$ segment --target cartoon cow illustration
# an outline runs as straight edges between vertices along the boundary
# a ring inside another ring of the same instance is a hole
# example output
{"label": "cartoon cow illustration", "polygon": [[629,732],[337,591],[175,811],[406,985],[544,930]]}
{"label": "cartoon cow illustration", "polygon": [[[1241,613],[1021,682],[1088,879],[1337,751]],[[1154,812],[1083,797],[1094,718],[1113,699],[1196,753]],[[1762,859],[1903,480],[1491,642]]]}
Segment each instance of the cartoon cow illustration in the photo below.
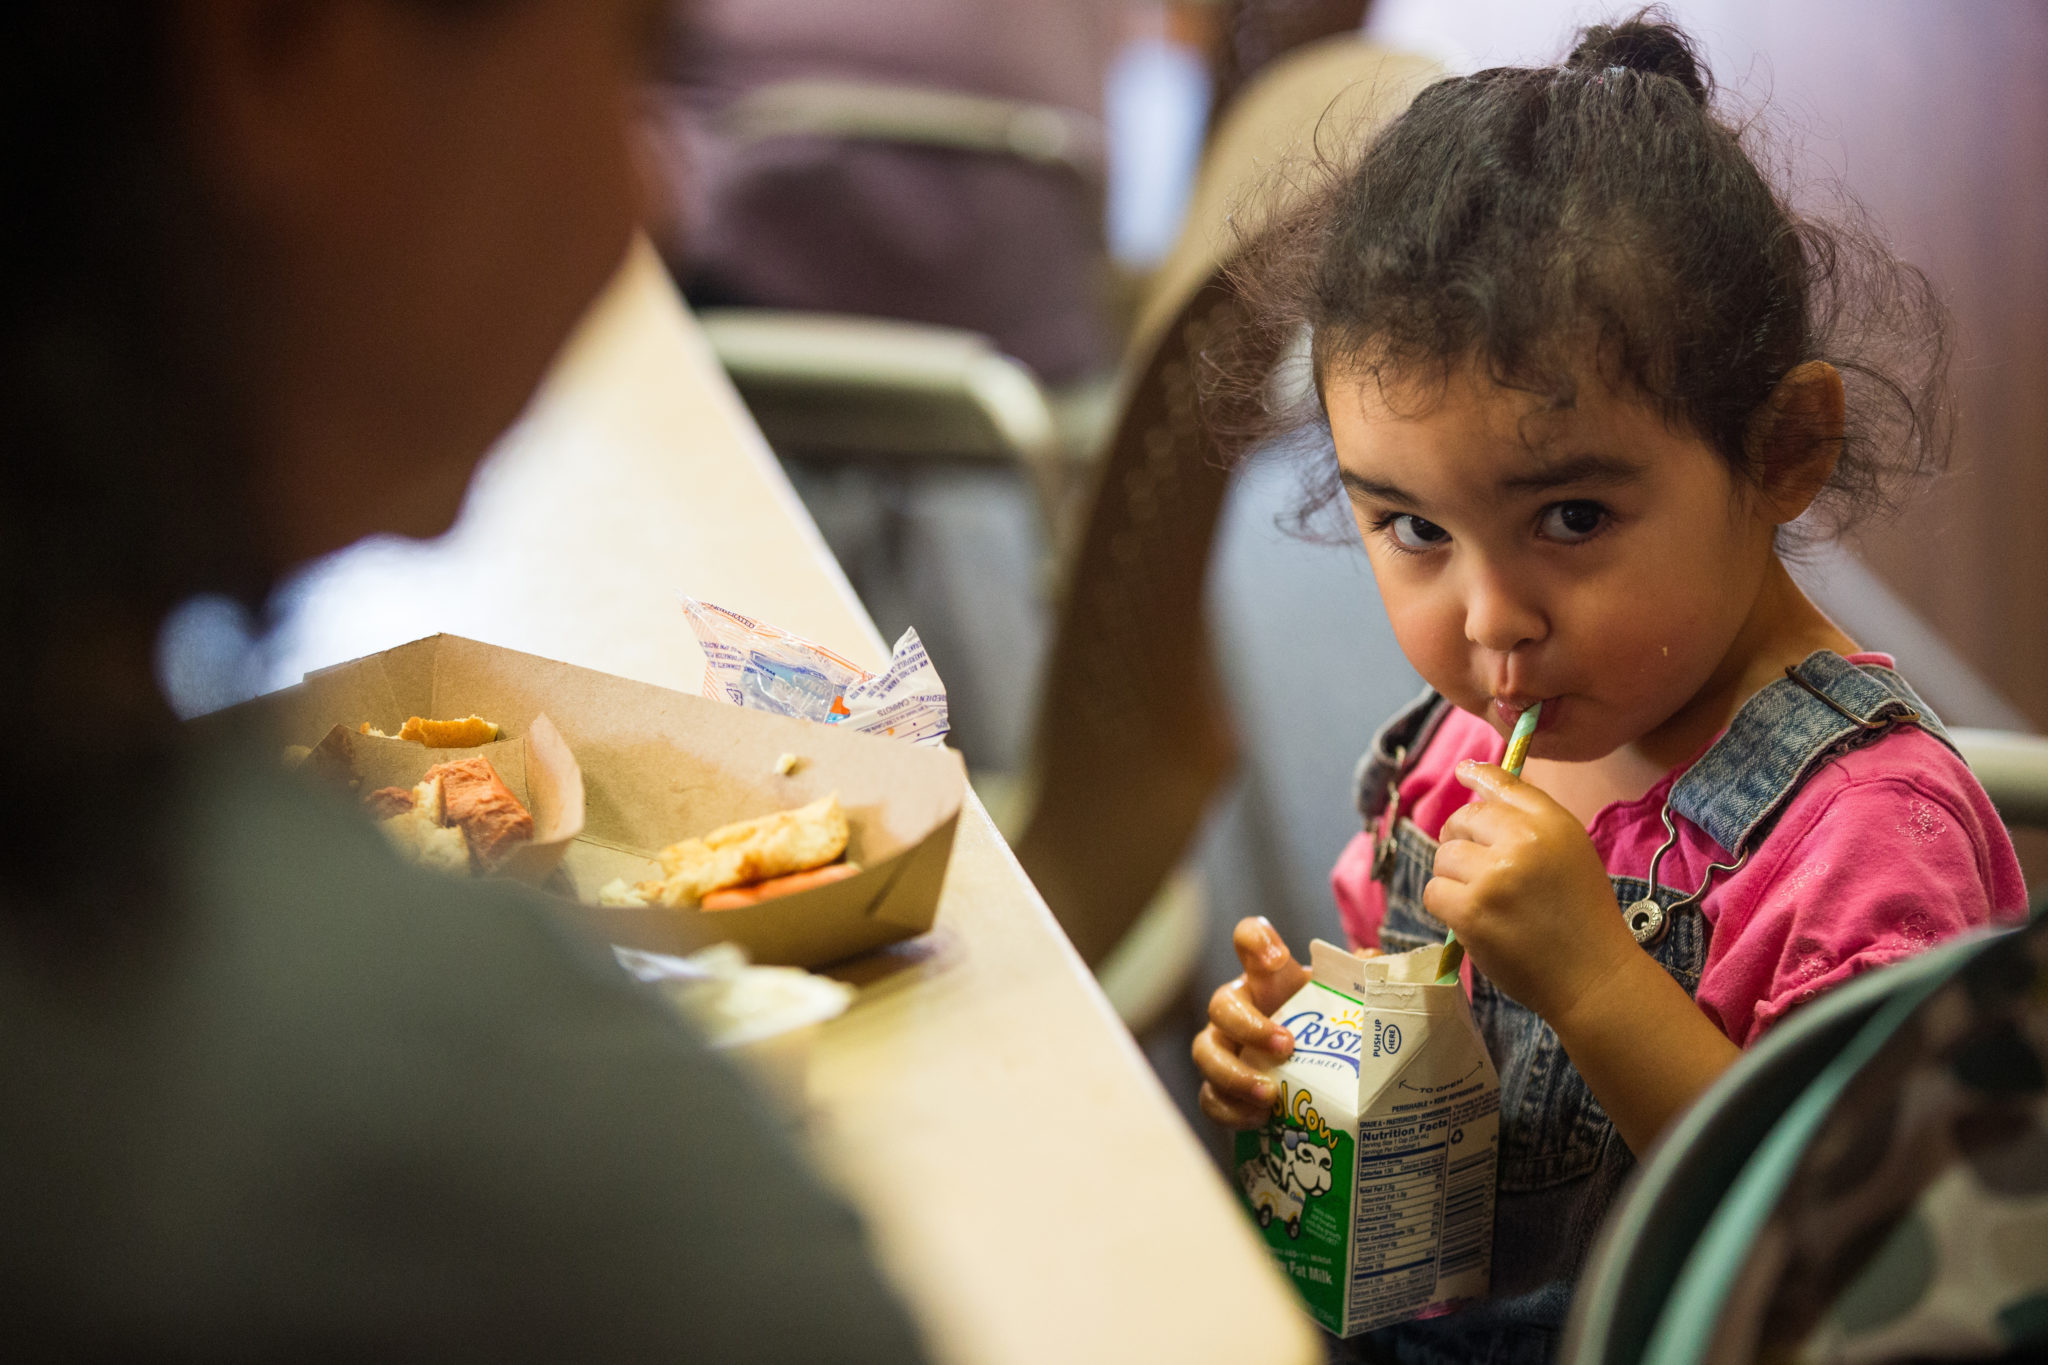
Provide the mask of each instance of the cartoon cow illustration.
{"label": "cartoon cow illustration", "polygon": [[1300,1129],[1283,1129],[1277,1148],[1269,1131],[1260,1133],[1260,1156],[1242,1164],[1238,1172],[1240,1184],[1263,1229],[1277,1217],[1282,1220],[1290,1238],[1299,1238],[1301,1212],[1307,1200],[1330,1190],[1332,1182],[1331,1148],[1310,1141]]}

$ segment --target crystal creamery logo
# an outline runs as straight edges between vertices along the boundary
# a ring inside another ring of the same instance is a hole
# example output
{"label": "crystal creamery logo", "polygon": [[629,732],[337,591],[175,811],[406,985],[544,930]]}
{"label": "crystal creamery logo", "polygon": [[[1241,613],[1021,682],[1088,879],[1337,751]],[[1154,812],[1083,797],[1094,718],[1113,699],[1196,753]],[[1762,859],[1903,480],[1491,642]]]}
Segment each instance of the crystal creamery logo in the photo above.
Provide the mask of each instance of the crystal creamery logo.
{"label": "crystal creamery logo", "polygon": [[1355,1072],[1358,1068],[1363,1040],[1363,1010],[1347,1005],[1326,1015],[1322,1010],[1313,1008],[1300,1011],[1283,1019],[1283,1025],[1295,1039],[1294,1055],[1326,1057],[1342,1063]]}

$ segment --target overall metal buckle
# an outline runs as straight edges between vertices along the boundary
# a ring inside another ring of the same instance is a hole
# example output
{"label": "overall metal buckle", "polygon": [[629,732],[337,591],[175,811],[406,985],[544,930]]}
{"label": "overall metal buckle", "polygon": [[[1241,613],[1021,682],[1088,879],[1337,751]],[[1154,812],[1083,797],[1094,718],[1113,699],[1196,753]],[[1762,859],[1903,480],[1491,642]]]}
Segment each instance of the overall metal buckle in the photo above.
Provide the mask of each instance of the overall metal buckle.
{"label": "overall metal buckle", "polygon": [[1881,704],[1879,710],[1885,705],[1896,704],[1900,709],[1897,713],[1869,718],[1859,716],[1836,701],[1798,672],[1796,666],[1788,665],[1784,670],[1786,677],[1815,698],[1864,731],[1883,731],[1897,724],[1918,723],[1921,719],[1920,713],[1901,701]]}
{"label": "overall metal buckle", "polygon": [[1667,837],[1654,854],[1646,878],[1647,886],[1645,895],[1625,908],[1623,912],[1626,922],[1638,944],[1646,948],[1654,946],[1667,932],[1673,915],[1681,909],[1697,904],[1706,893],[1716,872],[1736,872],[1746,863],[1752,849],[1745,848],[1732,863],[1710,863],[1698,888],[1666,909],[1656,900],[1659,868],[1665,855],[1675,844],[1677,835],[1670,799],[1666,799],[1661,814]]}

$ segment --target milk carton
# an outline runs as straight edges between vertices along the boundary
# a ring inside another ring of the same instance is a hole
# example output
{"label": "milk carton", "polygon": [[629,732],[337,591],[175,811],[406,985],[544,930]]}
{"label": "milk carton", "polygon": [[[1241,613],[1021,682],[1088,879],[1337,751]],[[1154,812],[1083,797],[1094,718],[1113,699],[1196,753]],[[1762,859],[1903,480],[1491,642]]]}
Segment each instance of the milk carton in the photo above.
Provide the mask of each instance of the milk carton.
{"label": "milk carton", "polygon": [[1439,974],[1454,967],[1461,950],[1429,947],[1401,955],[1360,957],[1318,940],[1311,948],[1312,979],[1276,1015],[1296,1041],[1290,1059],[1268,1069],[1279,1086],[1274,1108],[1264,1128],[1238,1134],[1233,1168],[1241,1194],[1316,1320],[1340,1337],[1446,1310],[1486,1292],[1489,1283],[1499,1120],[1499,1081],[1460,984],[1436,984]]}

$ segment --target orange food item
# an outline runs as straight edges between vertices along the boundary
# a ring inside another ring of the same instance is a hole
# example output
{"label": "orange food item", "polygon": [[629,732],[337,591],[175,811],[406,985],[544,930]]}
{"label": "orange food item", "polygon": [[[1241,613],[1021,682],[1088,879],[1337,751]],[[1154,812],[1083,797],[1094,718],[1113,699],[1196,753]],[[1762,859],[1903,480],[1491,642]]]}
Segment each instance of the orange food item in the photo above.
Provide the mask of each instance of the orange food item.
{"label": "orange food item", "polygon": [[473,714],[457,720],[440,721],[415,716],[408,718],[397,737],[403,740],[418,742],[429,748],[476,747],[493,742],[498,738],[499,729],[496,724]]}
{"label": "orange food item", "polygon": [[720,911],[744,908],[766,900],[830,884],[857,874],[862,869],[856,863],[838,863],[766,880],[751,885],[714,891],[702,896],[700,908],[706,911]]}
{"label": "orange food item", "polygon": [[436,766],[428,770],[425,780],[440,778],[446,825],[461,828],[478,867],[488,871],[533,837],[534,819],[498,775],[488,760],[480,756]]}

